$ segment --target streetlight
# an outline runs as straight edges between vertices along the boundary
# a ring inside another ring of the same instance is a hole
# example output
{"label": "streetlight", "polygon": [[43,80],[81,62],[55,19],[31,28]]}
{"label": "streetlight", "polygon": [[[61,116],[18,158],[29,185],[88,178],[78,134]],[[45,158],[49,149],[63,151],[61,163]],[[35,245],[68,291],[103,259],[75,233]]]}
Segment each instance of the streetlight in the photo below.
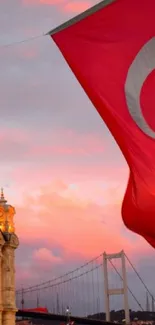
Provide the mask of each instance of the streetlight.
{"label": "streetlight", "polygon": [[70,310],[68,305],[66,309],[67,319],[67,323],[70,323]]}

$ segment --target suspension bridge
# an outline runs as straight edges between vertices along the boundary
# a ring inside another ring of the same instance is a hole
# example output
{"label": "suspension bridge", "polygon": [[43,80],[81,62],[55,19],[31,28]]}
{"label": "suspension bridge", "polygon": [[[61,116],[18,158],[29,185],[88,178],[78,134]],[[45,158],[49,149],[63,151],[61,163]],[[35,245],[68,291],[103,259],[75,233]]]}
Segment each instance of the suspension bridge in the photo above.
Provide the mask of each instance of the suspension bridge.
{"label": "suspension bridge", "polygon": [[[127,324],[136,314],[132,310],[140,312],[151,312],[151,318],[154,314],[154,305],[155,303],[153,294],[149,289],[126,254],[123,251],[117,254],[109,254],[104,253],[100,255],[81,266],[65,274],[39,284],[16,290],[16,302],[19,310],[18,315],[28,315],[32,317],[34,315],[33,310],[37,311],[42,305],[42,312],[48,315],[48,319],[63,320],[65,316],[75,318],[77,323],[87,324],[86,319],[98,321],[105,320],[108,322],[113,321],[121,322],[124,320]],[[119,309],[118,313],[114,312]],[[79,321],[80,318],[83,322]]]}

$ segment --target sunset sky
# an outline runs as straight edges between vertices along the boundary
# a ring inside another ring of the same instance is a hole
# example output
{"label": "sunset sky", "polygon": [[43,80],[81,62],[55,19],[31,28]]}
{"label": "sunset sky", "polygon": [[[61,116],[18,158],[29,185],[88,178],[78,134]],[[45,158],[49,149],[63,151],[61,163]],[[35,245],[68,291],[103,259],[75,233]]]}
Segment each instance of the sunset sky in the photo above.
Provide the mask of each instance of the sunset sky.
{"label": "sunset sky", "polygon": [[139,271],[150,288],[155,294],[155,256],[154,251],[142,238],[131,233],[124,226],[121,217],[121,205],[128,178],[128,167],[117,145],[109,132],[70,70],[53,41],[48,36],[40,37],[35,40],[11,46],[3,46],[13,42],[17,42],[31,37],[40,36],[65,21],[98,2],[94,0],[0,0],[0,69],[1,73],[0,84],[0,103],[1,111],[0,120],[1,124],[0,133],[0,185],[4,187],[5,196],[16,209],[16,231],[20,239],[20,246],[16,252],[17,286],[33,284],[49,279],[57,273],[61,274],[81,264],[104,251],[111,252],[117,252],[124,249]]}

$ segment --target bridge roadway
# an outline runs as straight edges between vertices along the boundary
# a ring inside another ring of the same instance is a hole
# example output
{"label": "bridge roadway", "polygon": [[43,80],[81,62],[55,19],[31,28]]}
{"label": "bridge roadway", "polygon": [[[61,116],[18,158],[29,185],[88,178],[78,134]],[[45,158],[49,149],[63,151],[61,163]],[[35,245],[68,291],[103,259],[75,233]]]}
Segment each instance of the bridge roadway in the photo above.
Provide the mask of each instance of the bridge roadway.
{"label": "bridge roadway", "polygon": [[[43,319],[45,322],[45,324],[60,325],[60,323],[65,323],[67,322],[67,318],[65,315],[49,314],[33,312],[18,310],[17,314],[16,312],[16,317],[21,318],[27,320],[25,319],[37,320],[37,324],[41,323],[42,325],[43,323]],[[92,319],[87,318],[73,317],[71,315],[71,320],[75,322],[75,324],[86,325],[102,325],[102,324],[106,325],[110,325],[114,324],[112,322],[108,322]],[[117,325],[119,325],[118,323]]]}

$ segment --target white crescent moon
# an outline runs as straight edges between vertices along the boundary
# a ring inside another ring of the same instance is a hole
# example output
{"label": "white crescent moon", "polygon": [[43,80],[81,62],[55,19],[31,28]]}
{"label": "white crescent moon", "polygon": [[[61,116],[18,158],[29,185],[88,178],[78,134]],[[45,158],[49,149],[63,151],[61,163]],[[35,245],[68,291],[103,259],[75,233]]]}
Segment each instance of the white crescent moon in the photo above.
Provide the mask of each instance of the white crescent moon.
{"label": "white crescent moon", "polygon": [[140,96],[142,87],[146,79],[149,75],[155,68],[155,38],[153,38],[147,42],[142,48],[137,55],[129,68],[125,84],[125,91],[126,101],[128,108],[130,114],[133,119],[137,125],[145,134],[154,139],[155,137],[155,133],[147,123],[143,115],[140,103]]}

